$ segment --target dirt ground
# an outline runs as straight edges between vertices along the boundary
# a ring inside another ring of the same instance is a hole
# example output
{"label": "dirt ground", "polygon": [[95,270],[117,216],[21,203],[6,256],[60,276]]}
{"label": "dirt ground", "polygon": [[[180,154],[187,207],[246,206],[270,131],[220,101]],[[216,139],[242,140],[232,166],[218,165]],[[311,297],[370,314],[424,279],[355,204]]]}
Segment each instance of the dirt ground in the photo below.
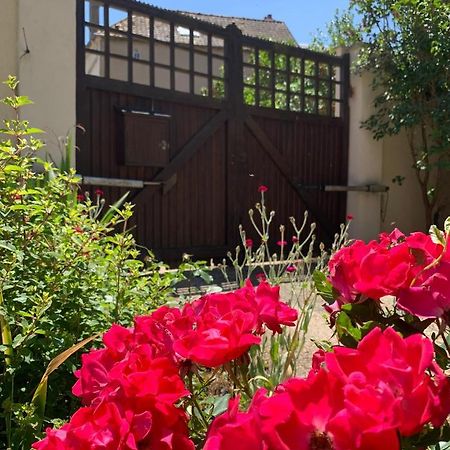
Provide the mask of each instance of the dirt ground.
{"label": "dirt ground", "polygon": [[[336,340],[332,338],[333,331],[332,331],[327,323],[327,314],[322,305],[323,303],[322,298],[317,298],[314,311],[310,322],[302,357],[298,363],[298,376],[303,376],[307,374],[311,366],[311,359],[313,354],[317,349],[317,347],[313,341],[318,341],[327,340],[336,343]],[[288,298],[290,286],[286,284],[282,285],[280,293],[281,299]]]}

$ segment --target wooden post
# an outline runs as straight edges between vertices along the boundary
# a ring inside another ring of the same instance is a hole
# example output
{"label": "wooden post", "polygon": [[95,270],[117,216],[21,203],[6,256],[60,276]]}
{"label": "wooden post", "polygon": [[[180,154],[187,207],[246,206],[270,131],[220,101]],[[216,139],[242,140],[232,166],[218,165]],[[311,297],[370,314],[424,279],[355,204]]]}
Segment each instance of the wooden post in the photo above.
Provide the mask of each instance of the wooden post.
{"label": "wooden post", "polygon": [[225,218],[227,238],[227,246],[232,249],[239,241],[238,226],[243,220],[241,203],[246,200],[244,196],[247,192],[248,164],[247,152],[244,146],[244,131],[245,109],[243,91],[243,62],[242,33],[236,25],[232,24],[227,27],[228,36],[225,42],[225,57],[227,61],[226,86],[225,94],[229,110],[229,118],[227,126],[227,213]]}

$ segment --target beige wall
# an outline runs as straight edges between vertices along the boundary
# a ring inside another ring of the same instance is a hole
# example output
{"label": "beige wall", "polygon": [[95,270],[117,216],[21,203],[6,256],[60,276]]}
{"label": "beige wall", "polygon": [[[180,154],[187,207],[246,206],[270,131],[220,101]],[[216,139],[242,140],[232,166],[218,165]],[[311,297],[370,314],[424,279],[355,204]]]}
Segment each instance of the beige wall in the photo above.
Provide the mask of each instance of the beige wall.
{"label": "beige wall", "polygon": [[[18,7],[17,0],[2,0],[0,18],[0,41],[1,45],[0,74],[0,81],[4,81],[10,75],[17,75],[17,56],[18,52],[17,47],[18,34],[17,23],[17,13]],[[0,103],[0,120],[8,115],[9,115],[9,110]],[[8,95],[8,89],[2,84],[0,84],[0,97],[2,98],[6,95]]]}
{"label": "beige wall", "polygon": [[[2,0],[2,12],[0,16],[0,35],[2,47],[1,75],[4,79],[7,73],[15,73],[20,80],[20,94],[29,96],[36,104],[22,109],[22,118],[30,121],[34,127],[41,128],[47,132],[42,137],[47,144],[47,151],[58,161],[60,154],[58,138],[66,135],[76,124],[76,33],[75,0]],[[25,32],[30,52],[24,55],[26,49],[22,28]],[[3,56],[3,48],[8,48],[6,61]]]}
{"label": "beige wall", "polygon": [[[348,185],[353,186],[363,186],[371,184],[381,184],[383,179],[383,149],[382,142],[374,141],[370,132],[360,127],[360,122],[370,114],[372,99],[372,92],[370,88],[370,75],[366,73],[361,75],[352,74],[351,78],[350,117]],[[350,230],[351,237],[367,240],[375,238],[381,230],[381,206],[382,194],[366,192],[349,192],[347,196],[347,213],[354,217]],[[357,54],[357,48],[350,53],[353,60]]]}
{"label": "beige wall", "polygon": [[[389,138],[383,139],[383,183],[390,187],[389,193],[386,198],[382,213],[382,229],[388,231],[396,227],[406,233],[419,230],[426,231],[425,217],[420,188],[414,171],[412,167],[412,158],[409,151],[407,139],[405,133]],[[397,175],[405,178],[401,185],[392,181]]]}
{"label": "beige wall", "polygon": [[[352,73],[351,78],[350,119],[349,166],[348,176],[350,185],[381,184],[389,187],[389,193],[348,192],[347,201],[347,212],[355,217],[350,230],[350,237],[367,240],[376,238],[381,231],[391,231],[395,226],[405,232],[425,229],[424,211],[421,198],[420,188],[412,168],[412,162],[405,133],[378,141],[374,141],[370,132],[360,127],[361,122],[369,117],[373,110],[373,102],[374,94],[371,87],[371,77],[368,73],[358,74]],[[406,177],[401,186],[392,181],[397,176]],[[351,49],[352,60],[356,57],[358,49]]]}

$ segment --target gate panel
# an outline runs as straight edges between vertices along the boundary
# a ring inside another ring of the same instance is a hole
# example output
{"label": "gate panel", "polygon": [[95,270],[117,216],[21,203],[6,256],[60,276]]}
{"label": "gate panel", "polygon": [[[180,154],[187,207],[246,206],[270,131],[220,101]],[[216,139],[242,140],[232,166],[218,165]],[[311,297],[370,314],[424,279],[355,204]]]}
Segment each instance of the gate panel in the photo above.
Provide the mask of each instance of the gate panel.
{"label": "gate panel", "polygon": [[[301,219],[305,210],[309,210],[311,219],[318,224],[319,238],[329,242],[345,217],[346,193],[325,192],[322,188],[327,184],[345,185],[347,180],[348,88],[348,58],[316,53],[304,49],[243,36],[235,24],[224,28],[180,14],[129,0],[77,0],[77,56],[77,121],[87,130],[77,135],[77,170],[83,177],[96,177],[97,186],[103,189],[108,202],[113,202],[128,190],[123,184],[134,184],[129,198],[135,205],[134,225],[137,241],[167,260],[179,259],[184,251],[202,258],[223,256],[239,242],[238,226],[242,223],[249,231],[248,210],[259,198],[258,185],[268,185],[267,201],[276,212],[275,228],[288,223],[291,214]],[[114,14],[119,14],[120,20],[114,24]],[[138,152],[153,152],[145,156]],[[124,127],[124,113],[128,122]]]}
{"label": "gate panel", "polygon": [[254,136],[250,129],[247,129],[245,145],[248,151],[248,171],[250,180],[248,204],[253,204],[258,185],[262,184],[268,186],[269,190],[266,195],[271,207],[276,209],[275,229],[282,223],[287,225],[287,219],[291,216],[301,219],[305,210],[309,210],[312,220],[319,223],[320,239],[327,240],[339,227],[340,222],[345,217],[346,203],[346,193],[329,194],[320,189],[323,185],[346,185],[346,160],[343,156],[343,128],[338,120],[296,120],[286,121],[253,116],[257,125],[264,134],[264,138],[273,145],[277,160],[285,162],[280,169],[261,143]]}

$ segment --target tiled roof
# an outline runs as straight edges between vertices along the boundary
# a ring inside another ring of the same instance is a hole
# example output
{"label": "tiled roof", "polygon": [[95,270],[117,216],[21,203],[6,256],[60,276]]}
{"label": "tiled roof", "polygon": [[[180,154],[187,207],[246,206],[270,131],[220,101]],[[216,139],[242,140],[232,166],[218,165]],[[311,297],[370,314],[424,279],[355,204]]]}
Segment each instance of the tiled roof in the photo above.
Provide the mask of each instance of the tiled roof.
{"label": "tiled roof", "polygon": [[285,23],[281,21],[274,20],[270,15],[261,20],[238,17],[232,17],[213,15],[198,13],[184,12],[180,11],[181,14],[187,15],[196,19],[205,21],[219,26],[224,27],[234,23],[242,32],[243,34],[257,38],[268,39],[278,42],[291,43],[296,43],[295,39]]}
{"label": "tiled roof", "polygon": [[[297,45],[293,36],[284,22],[278,21],[269,16],[264,19],[252,19],[236,17],[231,17],[188,12],[178,11],[178,13],[189,16],[195,19],[210,23],[224,28],[229,25],[234,24],[241,30],[243,34],[248,36]],[[150,37],[150,25],[148,17],[137,15],[133,15],[133,33],[146,37]],[[155,19],[154,34],[155,39],[166,42],[170,41],[170,27],[169,23]],[[189,43],[189,30],[181,26],[175,26],[175,41],[179,43]],[[194,31],[194,45],[207,45],[207,35],[201,32]],[[127,18],[111,27],[121,31],[127,31]],[[218,47],[223,46],[223,41],[217,38],[213,38],[212,45]]]}

